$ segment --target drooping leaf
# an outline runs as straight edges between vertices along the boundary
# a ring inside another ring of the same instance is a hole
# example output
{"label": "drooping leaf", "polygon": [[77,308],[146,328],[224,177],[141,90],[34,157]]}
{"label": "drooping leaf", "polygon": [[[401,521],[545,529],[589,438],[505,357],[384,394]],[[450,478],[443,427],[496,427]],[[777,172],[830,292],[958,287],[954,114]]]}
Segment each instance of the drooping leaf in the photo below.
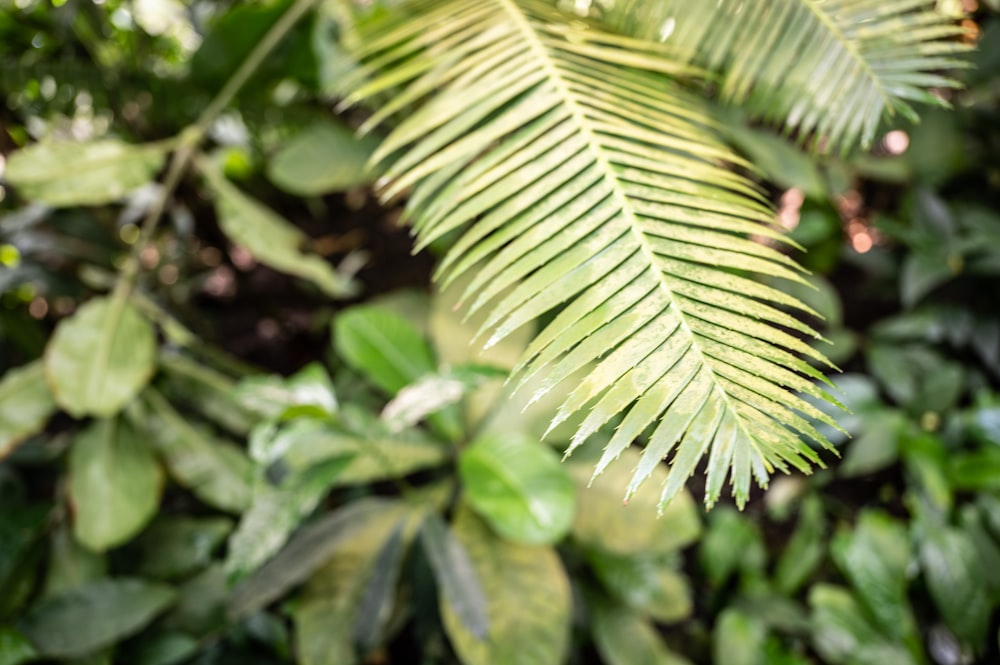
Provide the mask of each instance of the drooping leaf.
{"label": "drooping leaf", "polygon": [[667,478],[667,469],[661,464],[653,471],[650,482],[641,487],[626,505],[621,501],[621,486],[628,481],[632,469],[640,460],[639,450],[627,449],[621,461],[590,483],[591,471],[585,464],[571,463],[568,468],[577,485],[578,504],[572,529],[573,537],[583,544],[609,552],[626,555],[654,554],[675,551],[697,540],[702,531],[701,516],[691,496],[685,491],[664,508],[658,519],[651,519],[658,509],[658,488]]}
{"label": "drooping leaf", "polygon": [[557,554],[551,547],[519,545],[498,537],[467,508],[461,508],[456,515],[453,525],[454,535],[465,548],[488,601],[489,630],[485,640],[480,639],[469,630],[447,597],[443,598],[442,615],[446,633],[464,665],[547,665],[563,662],[568,649],[571,595],[568,579]]}
{"label": "drooping leaf", "polygon": [[40,431],[57,408],[45,381],[42,363],[37,361],[25,366],[10,370],[0,379],[0,460],[12,453],[21,442]]}
{"label": "drooping leaf", "polygon": [[136,579],[121,578],[100,580],[43,601],[31,609],[21,622],[21,628],[42,655],[52,658],[79,658],[95,652],[141,630],[175,601],[176,595],[169,587]]}
{"label": "drooping leaf", "polygon": [[357,515],[347,536],[339,539],[309,577],[302,597],[293,614],[296,630],[297,653],[302,665],[353,665],[359,661],[354,648],[354,628],[360,601],[372,573],[372,566],[380,550],[403,519],[407,519],[407,511],[398,503],[384,504],[378,509]]}
{"label": "drooping leaf", "polygon": [[232,530],[233,524],[230,519],[222,517],[165,517],[156,521],[142,535],[136,544],[139,558],[138,569],[144,576],[167,580],[186,577],[204,568],[211,563],[213,555]]}
{"label": "drooping leaf", "polygon": [[236,513],[245,509],[250,500],[251,463],[242,451],[230,443],[220,440],[190,422],[179,413],[155,389],[145,391],[142,411],[136,410],[131,414],[133,421],[142,427],[163,459],[169,472],[180,484],[189,489],[206,504],[224,511]]}
{"label": "drooping leaf", "polygon": [[69,493],[74,511],[74,534],[78,540],[92,550],[103,551],[128,541],[146,526],[158,510],[165,477],[146,438],[142,436],[124,419],[104,419],[96,421],[74,438],[69,457]]}
{"label": "drooping leaf", "polygon": [[134,398],[148,382],[155,369],[156,340],[152,326],[128,301],[123,293],[112,297],[95,298],[80,307],[74,314],[60,322],[48,343],[44,357],[45,373],[55,399],[60,406],[75,417],[91,416],[112,417]]}
{"label": "drooping leaf", "polygon": [[853,532],[837,534],[831,545],[831,552],[840,569],[851,583],[857,594],[877,620],[882,631],[896,638],[903,638],[915,629],[907,598],[907,568],[911,560],[910,541],[905,528],[886,514],[869,509],[860,515]]}
{"label": "drooping leaf", "polygon": [[54,141],[35,144],[9,155],[4,175],[26,198],[56,206],[97,205],[114,202],[137,188],[150,182],[161,168],[167,151],[165,145],[129,145],[113,138],[88,142]]}
{"label": "drooping leaf", "polygon": [[352,295],[357,288],[348,276],[339,273],[323,257],[303,251],[309,241],[308,236],[277,214],[251,198],[232,185],[216,167],[202,163],[201,171],[215,194],[220,227],[231,241],[247,250],[255,259],[276,270],[308,280],[331,297],[340,298]]}
{"label": "drooping leaf", "polygon": [[529,544],[553,544],[562,538],[572,527],[576,500],[576,489],[566,470],[559,462],[557,455],[548,447],[523,435],[510,432],[505,434],[490,434],[477,440],[463,450],[459,458],[459,475],[464,485],[469,503],[498,533],[517,542]]}
{"label": "drooping leaf", "polygon": [[[373,498],[367,498],[353,503],[306,526],[295,535],[282,550],[264,565],[240,582],[231,595],[229,610],[233,617],[246,616],[265,606],[308,578],[332,556],[346,548],[349,552],[355,539],[365,540],[370,532],[377,525],[386,526],[384,536],[388,536],[391,526],[406,515],[409,507],[399,502]],[[350,628],[346,627],[346,634],[350,639]]]}
{"label": "drooping leaf", "polygon": [[866,0],[840,0],[818,3],[805,0],[725,1],[695,4],[680,0],[649,3],[630,0],[610,3],[606,19],[627,33],[667,43],[675,55],[721,73],[720,96],[760,117],[807,135],[815,132],[829,150],[846,150],[858,142],[870,146],[884,116],[900,115],[916,122],[913,102],[944,106],[947,102],[932,95],[932,89],[958,86],[955,80],[938,72],[965,65],[958,56],[968,48],[952,38],[962,31],[952,18],[925,2]]}
{"label": "drooping leaf", "polygon": [[437,513],[429,513],[421,526],[420,539],[425,554],[437,581],[441,596],[467,631],[479,640],[485,639],[489,632],[490,626],[487,610],[488,600],[485,596],[482,583],[472,562],[462,543],[452,533]]}
{"label": "drooping leaf", "polygon": [[671,652],[654,626],[647,620],[634,611],[627,608],[600,601],[595,601],[588,604],[594,641],[603,659],[609,665],[690,665],[687,660]]}
{"label": "drooping leaf", "polygon": [[378,143],[369,138],[360,138],[349,128],[334,120],[315,121],[287,140],[271,158],[268,163],[267,173],[270,180],[285,191],[302,196],[315,196],[348,189],[369,183],[372,177],[367,168],[367,162]]}
{"label": "drooping leaf", "polygon": [[683,92],[669,76],[696,74],[693,68],[675,64],[661,46],[604,33],[537,0],[492,0],[471,5],[457,0],[406,3],[406,9],[362,29],[359,54],[373,79],[357,83],[349,103],[392,89],[399,90],[369,122],[371,126],[400,109],[416,107],[382,144],[372,161],[387,164],[385,198],[411,189],[409,211],[421,248],[459,231],[439,270],[444,283],[475,273],[462,299],[471,314],[487,313],[481,332],[488,348],[549,311],[560,310],[524,353],[516,370],[523,383],[544,375],[534,399],[588,367],[553,420],[553,428],[578,411],[587,414],[568,448],[572,451],[613,416],[626,414],[597,469],[601,472],[650,425],[654,433],[626,494],[632,494],[664,457],[674,460],[661,503],[676,496],[703,456],[709,458],[706,502],[715,503],[728,476],[739,503],[746,500],[752,475],[763,485],[773,470],[806,469],[822,460],[799,435],[826,442],[803,416],[834,422],[794,393],[826,397],[808,378],[821,376],[796,353],[822,361],[820,353],[778,327],[816,334],[771,303],[807,311],[793,298],[734,273],[755,273],[800,280],[796,265],[783,253],[752,241],[748,235],[782,238],[771,226],[773,216],[749,182],[723,166],[741,161],[719,141],[701,101]]}

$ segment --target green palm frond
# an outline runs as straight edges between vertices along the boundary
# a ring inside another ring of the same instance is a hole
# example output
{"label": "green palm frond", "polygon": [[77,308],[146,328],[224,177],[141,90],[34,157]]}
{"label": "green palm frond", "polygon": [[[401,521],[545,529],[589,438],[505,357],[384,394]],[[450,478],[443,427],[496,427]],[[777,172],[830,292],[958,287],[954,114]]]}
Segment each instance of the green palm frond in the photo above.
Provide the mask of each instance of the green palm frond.
{"label": "green palm frond", "polygon": [[860,139],[865,148],[870,145],[883,115],[900,114],[915,122],[914,101],[942,106],[947,104],[926,89],[956,87],[956,81],[938,72],[965,65],[958,55],[969,48],[954,39],[963,29],[928,0],[715,0],[708,2],[685,0],[597,0],[604,8],[604,20],[615,28],[635,36],[667,43],[694,62],[722,75],[720,92],[723,98],[741,104],[758,117],[825,139],[827,149],[849,149]]}
{"label": "green palm frond", "polygon": [[[751,475],[765,486],[772,470],[807,469],[820,458],[800,434],[827,445],[808,419],[834,423],[797,393],[829,399],[811,380],[823,377],[799,356],[826,361],[800,338],[817,334],[780,308],[807,308],[783,293],[746,277],[747,272],[801,281],[797,264],[773,247],[749,240],[751,234],[785,242],[770,226],[774,214],[749,182],[726,167],[740,160],[716,137],[707,112],[666,73],[692,74],[664,57],[658,46],[611,36],[579,39],[549,4],[535,0],[426,0],[407,4],[414,14],[364,30],[362,61],[378,76],[355,91],[349,103],[401,85],[402,89],[372,121],[416,105],[388,137],[375,159],[388,160],[386,197],[411,188],[409,211],[421,248],[459,228],[464,232],[445,257],[439,272],[447,282],[475,267],[479,270],[465,294],[471,312],[487,308],[488,347],[545,312],[560,310],[534,340],[516,370],[521,378],[542,381],[538,396],[584,368],[590,369],[556,414],[553,426],[581,409],[589,409],[567,453],[615,415],[625,415],[597,468],[598,474],[652,424],[652,436],[628,489],[629,496],[664,458],[672,457],[662,502],[674,496],[704,456],[708,456],[707,504],[716,501],[728,474],[739,504],[748,496]],[[628,58],[642,69],[607,64]]]}

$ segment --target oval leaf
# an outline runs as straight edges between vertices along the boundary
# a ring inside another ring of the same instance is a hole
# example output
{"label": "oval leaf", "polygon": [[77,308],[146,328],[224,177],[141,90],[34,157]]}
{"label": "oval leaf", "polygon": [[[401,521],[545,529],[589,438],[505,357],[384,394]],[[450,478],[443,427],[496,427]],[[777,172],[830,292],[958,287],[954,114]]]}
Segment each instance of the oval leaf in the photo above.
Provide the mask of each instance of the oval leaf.
{"label": "oval leaf", "polygon": [[464,450],[459,460],[459,473],[466,489],[469,502],[500,534],[518,542],[533,544],[553,544],[567,534],[572,524],[577,493],[572,481],[556,455],[550,448],[523,435],[513,434],[491,434],[481,438]]}
{"label": "oval leaf", "polygon": [[56,658],[79,658],[116,642],[139,631],[174,602],[176,595],[168,586],[123,578],[100,580],[44,601],[32,609],[22,622],[22,630],[44,656]]}
{"label": "oval leaf", "polygon": [[92,550],[103,551],[128,541],[150,521],[158,509],[163,483],[163,473],[145,439],[137,434],[126,421],[110,419],[96,421],[75,439],[69,454],[69,491],[75,513],[74,532],[78,540]]}
{"label": "oval leaf", "polygon": [[260,203],[252,199],[235,187],[215,167],[203,166],[202,172],[215,195],[221,229],[231,241],[247,250],[255,259],[276,270],[308,280],[332,297],[345,297],[353,294],[356,288],[348,277],[340,274],[320,255],[304,253],[301,249],[309,244],[309,238],[299,229]]}
{"label": "oval leaf", "polygon": [[938,525],[927,525],[920,547],[920,562],[929,591],[948,626],[965,642],[977,650],[981,649],[990,623],[991,605],[980,569],[981,561],[972,540],[961,530]]}
{"label": "oval leaf", "polygon": [[218,509],[235,513],[242,511],[250,504],[252,467],[251,463],[242,450],[209,434],[195,426],[174,409],[157,391],[150,389],[144,395],[143,404],[146,408],[140,410],[136,404],[128,413],[149,435],[151,441],[162,457],[170,473],[178,483],[189,489],[203,502]]}
{"label": "oval leaf", "polygon": [[61,407],[75,417],[91,416],[111,417],[132,400],[148,382],[155,369],[156,338],[153,328],[124,297],[101,297],[84,304],[76,313],[60,322],[48,344],[44,358],[46,375],[56,401]]}
{"label": "oval leaf", "polygon": [[572,600],[569,582],[557,553],[551,547],[523,546],[499,538],[469,510],[458,511],[453,526],[453,534],[465,548],[488,599],[489,630],[485,640],[479,639],[471,632],[447,597],[443,597],[442,616],[446,632],[464,665],[550,665],[564,662],[568,646],[571,605]]}
{"label": "oval leaf", "polygon": [[39,360],[26,366],[8,371],[0,382],[0,459],[6,457],[22,442],[42,429],[56,408],[54,401],[44,379],[43,365]]}
{"label": "oval leaf", "polygon": [[144,145],[134,146],[110,138],[86,143],[63,141],[44,142],[30,146],[12,154],[7,161],[5,176],[26,198],[55,206],[98,205],[116,201],[131,191],[151,181],[162,167],[166,151],[162,146]]}
{"label": "oval leaf", "polygon": [[271,159],[268,165],[267,175],[274,184],[288,192],[302,196],[318,195],[344,190],[366,184],[372,179],[365,166],[377,146],[377,141],[358,137],[347,127],[330,119],[314,123],[287,141]]}

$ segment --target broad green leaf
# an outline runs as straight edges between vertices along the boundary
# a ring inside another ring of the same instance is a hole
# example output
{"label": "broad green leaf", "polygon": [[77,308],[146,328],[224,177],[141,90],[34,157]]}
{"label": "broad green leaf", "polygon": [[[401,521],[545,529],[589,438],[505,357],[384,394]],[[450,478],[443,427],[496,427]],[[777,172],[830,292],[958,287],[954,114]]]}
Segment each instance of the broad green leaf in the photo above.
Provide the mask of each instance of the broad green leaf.
{"label": "broad green leaf", "polygon": [[137,579],[120,578],[99,580],[43,601],[31,609],[21,622],[21,628],[42,655],[47,657],[64,659],[84,657],[140,631],[174,602],[176,598],[175,592],[167,586],[145,582]]}
{"label": "broad green leaf", "polygon": [[879,343],[871,345],[867,350],[866,356],[871,372],[879,381],[885,390],[898,404],[919,415],[927,411],[944,412],[956,404],[964,388],[965,370],[956,362],[948,360],[931,348],[919,345],[906,345]]}
{"label": "broad green leaf", "polygon": [[243,513],[238,527],[229,542],[226,568],[231,574],[242,575],[252,571],[278,551],[301,522],[313,512],[352,461],[351,454],[334,457],[301,472],[292,472],[278,483],[273,485],[265,478],[260,479],[255,487],[250,507]]}
{"label": "broad green leaf", "polygon": [[214,554],[232,530],[233,524],[230,519],[223,517],[163,517],[152,524],[137,541],[138,571],[147,577],[169,580],[186,577],[208,566],[211,562]]}
{"label": "broad green leaf", "polygon": [[603,660],[608,665],[689,665],[687,660],[671,652],[652,623],[634,611],[627,608],[613,605],[596,599],[588,604],[594,641]]}
{"label": "broad green leaf", "polygon": [[443,602],[447,603],[466,631],[483,641],[489,633],[490,625],[487,610],[488,601],[484,594],[482,583],[465,548],[436,513],[429,513],[425,519],[420,529],[420,540],[425,554],[437,581]]}
{"label": "broad green leaf", "polygon": [[901,644],[887,640],[868,618],[862,606],[858,604],[848,591],[840,587],[824,584],[817,584],[810,589],[809,602],[811,609],[812,641],[814,648],[824,660],[832,665],[919,665]]}
{"label": "broad green leaf", "polygon": [[568,650],[571,607],[571,592],[568,578],[557,553],[551,547],[519,545],[497,536],[466,507],[457,512],[453,526],[454,535],[465,548],[488,601],[489,630],[485,641],[471,633],[447,597],[442,599],[442,618],[446,632],[463,665],[550,665],[563,662]]}
{"label": "broad green leaf", "polygon": [[990,620],[991,603],[979,569],[981,564],[973,542],[963,531],[943,525],[929,524],[920,530],[919,553],[921,566],[927,586],[934,601],[948,625],[960,639],[977,651],[982,649]]}
{"label": "broad green leaf", "polygon": [[734,574],[738,572],[754,575],[760,574],[764,569],[766,553],[759,525],[743,514],[730,507],[720,507],[710,513],[708,531],[702,540],[699,552],[699,561],[711,585],[716,588],[720,587]]}
{"label": "broad green leaf", "polygon": [[207,636],[220,631],[227,626],[226,606],[230,596],[231,590],[221,563],[215,562],[177,587],[178,601],[158,624],[165,630],[176,631],[195,636]]}
{"label": "broad green leaf", "polygon": [[[326,550],[325,555],[304,577],[308,578],[304,591],[292,614],[296,630],[296,649],[300,665],[353,665],[359,662],[354,646],[354,628],[360,601],[373,573],[373,565],[379,552],[401,522],[408,518],[407,510],[399,504],[386,503],[374,504],[367,500],[369,508],[376,506],[375,510],[366,510],[353,519],[349,530]],[[352,505],[340,512],[352,510]]]}
{"label": "broad green leaf", "polygon": [[0,665],[20,665],[37,659],[39,655],[37,651],[22,633],[13,628],[0,626]]}
{"label": "broad green leaf", "polygon": [[[230,614],[235,617],[246,616],[265,606],[308,578],[338,552],[349,551],[356,539],[364,542],[376,525],[385,527],[384,537],[388,537],[392,525],[407,516],[410,508],[404,503],[377,498],[368,498],[353,502],[342,508],[317,520],[300,530],[277,555],[245,579],[234,589],[230,602]],[[383,540],[379,539],[370,555],[374,555]]]}
{"label": "broad green leaf", "polygon": [[758,619],[739,610],[730,608],[725,610],[720,614],[715,627],[713,638],[713,662],[717,665],[770,665],[762,660],[761,656],[766,634],[765,628]]}
{"label": "broad green leaf", "polygon": [[39,360],[22,367],[10,370],[0,380],[0,460],[12,453],[22,441],[40,431],[51,416],[57,409],[45,380],[43,366]]}
{"label": "broad green leaf", "polygon": [[689,616],[694,608],[685,577],[676,570],[676,564],[671,563],[672,556],[640,555],[618,555],[596,550],[586,550],[585,556],[599,579],[610,594],[628,606],[662,623],[676,622]]}
{"label": "broad green leaf", "polygon": [[901,411],[886,408],[862,415],[863,426],[859,430],[857,437],[851,441],[844,459],[837,469],[839,475],[849,478],[862,476],[886,469],[897,462],[899,454],[899,440],[907,424],[907,419]]}
{"label": "broad green leaf", "polygon": [[911,560],[910,540],[906,530],[901,524],[884,513],[867,510],[861,513],[852,532],[839,533],[831,542],[831,553],[838,566],[886,634],[900,639],[911,634],[915,627],[907,598],[907,570]]}
{"label": "broad green leaf", "polygon": [[436,363],[429,344],[420,332],[410,323],[399,315],[375,306],[360,306],[351,308],[338,316],[334,325],[334,343],[338,353],[351,367],[362,373],[389,395],[394,395],[406,386],[436,371]]}
{"label": "broad green leaf", "polygon": [[102,419],[94,422],[74,439],[69,456],[69,493],[74,511],[74,534],[81,543],[94,551],[103,551],[127,542],[146,526],[157,512],[163,487],[164,475],[146,438],[142,436],[125,419]]}
{"label": "broad green leaf", "polygon": [[950,453],[949,458],[949,477],[953,486],[956,490],[977,491],[1000,491],[1000,450],[992,447],[986,447],[974,451],[958,453]]}
{"label": "broad green leaf", "polygon": [[366,167],[369,158],[377,146],[377,140],[359,137],[349,128],[335,120],[323,120],[314,122],[287,140],[270,159],[267,169],[268,178],[279,187],[290,193],[302,196],[315,196],[348,189],[367,184],[372,178]]}
{"label": "broad green leaf", "polygon": [[819,169],[814,159],[789,140],[769,131],[748,126],[738,113],[726,113],[724,117],[723,131],[731,141],[769,181],[786,188],[798,188],[808,197],[819,200],[826,198],[827,192]]}
{"label": "broad green leaf", "polygon": [[578,503],[572,530],[574,539],[586,545],[619,554],[654,554],[677,550],[697,540],[702,528],[699,511],[689,494],[685,490],[664,508],[662,515],[656,518],[659,501],[658,486],[665,482],[667,474],[666,468],[660,465],[654,470],[650,480],[625,504],[621,498],[621,489],[631,477],[631,471],[640,459],[640,451],[629,448],[623,454],[621,460],[591,482],[592,468],[579,462],[566,465],[577,484]]}
{"label": "broad green leaf", "polygon": [[172,477],[206,504],[227,512],[239,513],[250,503],[252,467],[250,461],[240,449],[230,443],[218,439],[180,414],[156,390],[147,390],[142,401],[143,408],[129,411],[133,421],[140,424],[163,459]]}
{"label": "broad green leaf", "polygon": [[153,375],[156,363],[156,341],[153,327],[123,296],[94,298],[58,324],[46,348],[44,360],[46,376],[56,402],[74,417],[92,416],[107,417],[115,415],[139,393]]}
{"label": "broad green leaf", "polygon": [[902,455],[907,473],[908,483],[928,505],[936,509],[941,516],[950,514],[954,501],[952,489],[948,475],[948,464],[951,453],[942,440],[932,434],[923,431],[915,432],[911,431],[905,433],[900,443]]}
{"label": "broad green leaf", "polygon": [[57,141],[39,143],[20,150],[9,156],[4,175],[26,198],[56,206],[97,205],[113,202],[152,180],[163,165],[166,149],[164,145],[130,145],[114,139],[105,139],[84,143]]}
{"label": "broad green leaf", "polygon": [[485,435],[463,450],[459,458],[458,469],[470,505],[501,535],[517,542],[529,544],[553,544],[567,534],[572,526],[576,501],[576,488],[557,456],[549,447],[523,435],[509,433]]}
{"label": "broad green leaf", "polygon": [[231,241],[247,250],[254,258],[273,269],[305,279],[311,282],[331,297],[340,298],[354,294],[355,286],[349,277],[339,273],[323,257],[302,251],[309,243],[309,237],[299,229],[260,203],[250,198],[230,183],[216,167],[203,165],[201,171],[215,194],[221,229]]}
{"label": "broad green leaf", "polygon": [[817,495],[811,494],[801,504],[796,530],[790,539],[775,566],[774,577],[775,586],[781,592],[787,595],[793,595],[804,585],[822,561],[825,554],[825,541],[826,527],[822,501]]}

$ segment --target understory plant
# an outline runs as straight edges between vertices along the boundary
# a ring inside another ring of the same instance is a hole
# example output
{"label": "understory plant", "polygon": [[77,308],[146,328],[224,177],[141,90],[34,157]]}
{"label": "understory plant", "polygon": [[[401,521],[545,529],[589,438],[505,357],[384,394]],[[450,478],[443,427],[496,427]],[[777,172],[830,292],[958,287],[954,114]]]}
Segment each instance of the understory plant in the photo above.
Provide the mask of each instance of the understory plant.
{"label": "understory plant", "polygon": [[[995,654],[997,584],[973,578],[998,558],[995,465],[999,324],[987,295],[955,303],[948,288],[986,295],[995,285],[995,167],[985,149],[974,202],[949,189],[967,164],[953,151],[976,130],[988,146],[995,89],[990,48],[969,57],[973,28],[996,30],[996,20],[960,18],[948,2],[622,2],[408,0],[403,2],[116,2],[6,7],[0,14],[3,107],[0,271],[0,665],[39,661],[95,663],[613,663],[966,663]],[[713,507],[728,481],[738,508],[777,471],[792,472],[744,513],[722,506],[703,518],[692,495]],[[425,288],[428,265],[394,250],[400,224],[412,230],[415,250],[431,254],[436,286]],[[910,151],[894,158],[878,140],[903,120]],[[844,451],[845,460],[807,480],[804,474]],[[966,90],[951,76],[974,58]],[[918,128],[916,104],[938,106]]]}

